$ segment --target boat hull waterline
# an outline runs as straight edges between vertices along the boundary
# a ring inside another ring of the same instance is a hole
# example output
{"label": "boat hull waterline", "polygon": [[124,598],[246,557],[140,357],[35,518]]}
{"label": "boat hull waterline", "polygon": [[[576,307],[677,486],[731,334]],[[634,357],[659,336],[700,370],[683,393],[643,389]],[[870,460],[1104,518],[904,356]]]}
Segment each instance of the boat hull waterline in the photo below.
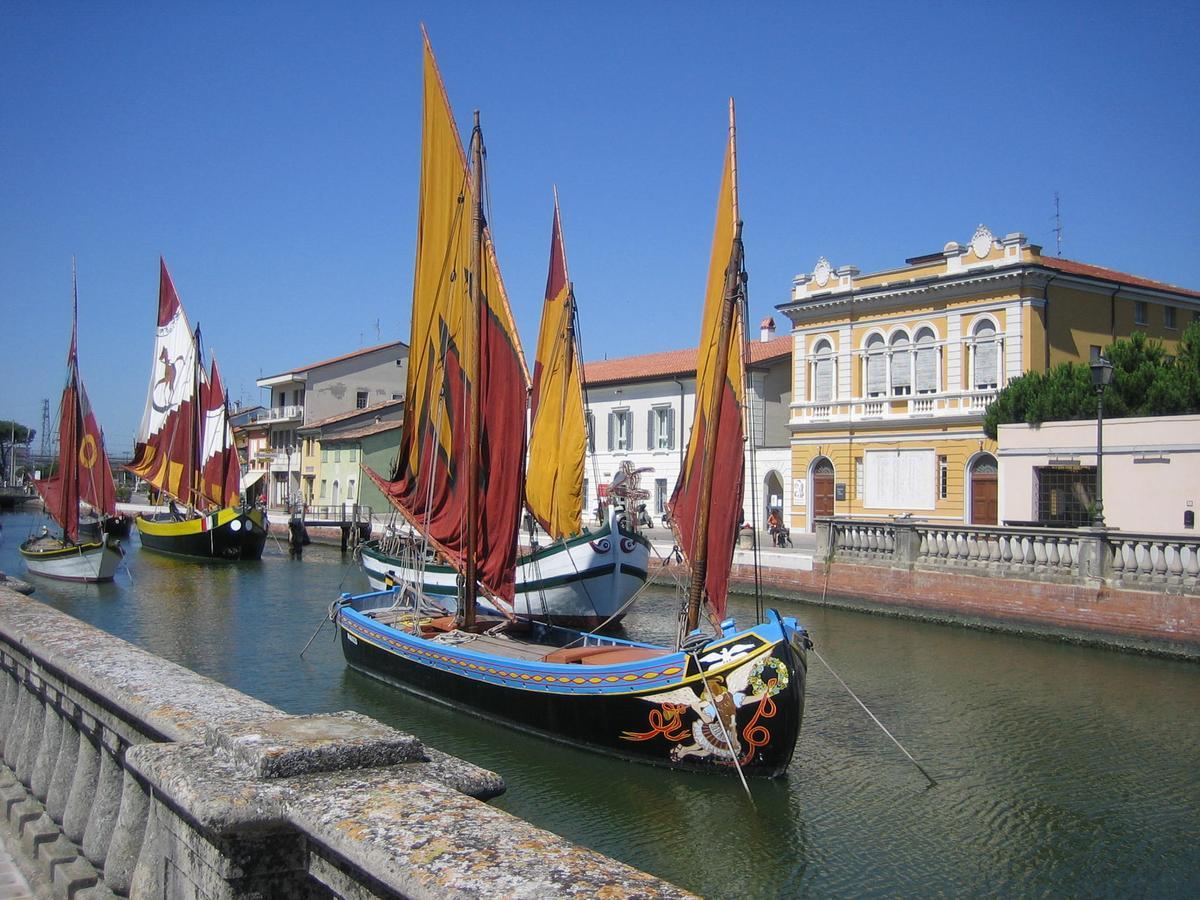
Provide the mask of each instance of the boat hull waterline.
{"label": "boat hull waterline", "polygon": [[100,582],[113,580],[124,553],[116,539],[75,544],[55,540],[50,542],[43,538],[32,538],[21,545],[20,552],[30,573],[44,577],[75,582]]}
{"label": "boat hull waterline", "polygon": [[135,520],[143,548],[173,555],[224,560],[257,560],[261,558],[267,536],[267,522],[265,512],[259,508],[239,509],[231,507],[192,517],[179,518],[168,513],[147,516],[139,515]]}
{"label": "boat hull waterline", "polygon": [[[518,616],[575,628],[590,629],[607,622],[618,623],[624,614],[622,607],[647,582],[650,547],[647,539],[612,520],[596,532],[588,533],[518,556],[513,612]],[[402,583],[419,584],[421,592],[452,611],[456,610],[458,572],[450,566],[429,563],[419,573],[408,560],[384,553],[381,541],[366,541],[361,550],[362,567],[373,590],[380,591]]]}
{"label": "boat hull waterline", "polygon": [[677,769],[734,774],[738,765],[745,775],[775,777],[784,773],[792,757],[803,714],[808,637],[794,620],[772,613],[773,620],[738,633],[729,627],[724,634],[693,653],[534,624],[535,633],[556,642],[579,641],[581,646],[556,651],[554,646],[544,646],[548,659],[529,659],[472,650],[470,641],[449,644],[380,623],[372,616],[391,606],[399,592],[375,592],[339,600],[334,615],[346,661],[353,667],[434,701],[468,709],[520,730],[618,757]]}

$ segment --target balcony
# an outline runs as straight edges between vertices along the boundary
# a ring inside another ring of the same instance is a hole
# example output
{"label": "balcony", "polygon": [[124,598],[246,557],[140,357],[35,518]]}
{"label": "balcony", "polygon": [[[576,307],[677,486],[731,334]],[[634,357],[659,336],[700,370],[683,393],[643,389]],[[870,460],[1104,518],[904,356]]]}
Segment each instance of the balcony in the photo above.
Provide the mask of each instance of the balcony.
{"label": "balcony", "polygon": [[287,406],[270,408],[262,411],[256,418],[256,422],[282,422],[302,419],[304,410],[303,406],[297,405],[289,405]]}
{"label": "balcony", "polygon": [[868,422],[900,422],[914,419],[965,418],[981,420],[988,405],[996,399],[998,390],[986,389],[901,396],[840,398],[831,400],[798,402],[791,405],[791,426],[797,426]]}

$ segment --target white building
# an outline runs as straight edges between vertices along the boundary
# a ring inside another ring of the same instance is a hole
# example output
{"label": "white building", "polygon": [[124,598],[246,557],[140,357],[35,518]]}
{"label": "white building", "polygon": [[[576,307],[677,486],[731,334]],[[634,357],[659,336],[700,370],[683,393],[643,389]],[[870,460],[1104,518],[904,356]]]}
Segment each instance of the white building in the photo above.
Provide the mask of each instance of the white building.
{"label": "white building", "polygon": [[[601,494],[623,462],[652,470],[641,475],[641,487],[650,493],[647,510],[659,525],[680,471],[694,417],[696,348],[586,363],[585,368],[589,432],[589,453],[585,470],[585,508],[594,514]],[[750,344],[747,384],[752,454],[748,454],[743,508],[748,522],[752,519],[752,510],[757,506],[756,522],[763,528],[769,506],[783,506],[785,485],[790,483],[788,412],[790,402],[792,338],[774,338],[774,322],[768,317],[762,324],[760,340]]]}

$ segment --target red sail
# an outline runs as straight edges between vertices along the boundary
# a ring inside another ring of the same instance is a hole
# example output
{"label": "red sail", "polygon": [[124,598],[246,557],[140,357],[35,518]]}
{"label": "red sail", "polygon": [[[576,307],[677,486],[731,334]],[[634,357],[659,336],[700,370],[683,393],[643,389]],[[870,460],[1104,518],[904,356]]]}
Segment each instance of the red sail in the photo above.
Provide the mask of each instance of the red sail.
{"label": "red sail", "polygon": [[211,362],[211,373],[207,383],[201,386],[202,406],[204,410],[204,428],[201,494],[218,506],[229,506],[237,501],[240,490],[240,464],[237,456],[231,428],[229,424],[225,392],[215,358]]}
{"label": "red sail", "polygon": [[[478,580],[486,591],[509,601],[513,598],[524,464],[527,378],[523,359],[489,234],[485,228],[483,271],[478,273],[483,302],[478,310],[471,299],[472,198],[475,188],[429,43],[426,38],[421,184],[406,409],[398,457],[389,480],[365,469],[393,503],[461,572],[466,560],[467,474],[469,391],[478,389],[481,414],[478,479],[479,497],[474,553]],[[473,329],[480,328],[479,385],[469,384],[466,375]]]}

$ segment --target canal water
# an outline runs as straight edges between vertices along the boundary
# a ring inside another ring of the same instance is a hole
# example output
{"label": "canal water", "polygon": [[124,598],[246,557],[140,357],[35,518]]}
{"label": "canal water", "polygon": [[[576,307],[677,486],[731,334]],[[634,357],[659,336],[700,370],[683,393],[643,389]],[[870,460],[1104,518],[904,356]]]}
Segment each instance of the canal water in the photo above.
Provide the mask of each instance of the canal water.
{"label": "canal water", "polygon": [[[751,782],[752,804],[736,780],[679,774],[564,748],[422,701],[347,668],[328,622],[303,658],[299,654],[339,591],[365,589],[365,578],[333,548],[309,547],[302,561],[290,561],[273,540],[261,563],[198,564],[145,552],[133,546],[115,584],[83,587],[38,580],[37,600],[294,714],[354,709],[503,775],[509,791],[493,804],[566,837],[710,897],[949,895],[1200,896],[1200,665],[787,603],[785,607],[809,627],[818,651],[939,782],[932,788],[817,660],[811,656],[806,721],[786,779]],[[627,634],[668,640],[674,623],[673,594],[657,590],[629,617]],[[0,570],[27,579],[16,548],[40,517],[19,513],[0,516]],[[743,620],[753,613],[751,600],[736,597],[732,606]]]}

